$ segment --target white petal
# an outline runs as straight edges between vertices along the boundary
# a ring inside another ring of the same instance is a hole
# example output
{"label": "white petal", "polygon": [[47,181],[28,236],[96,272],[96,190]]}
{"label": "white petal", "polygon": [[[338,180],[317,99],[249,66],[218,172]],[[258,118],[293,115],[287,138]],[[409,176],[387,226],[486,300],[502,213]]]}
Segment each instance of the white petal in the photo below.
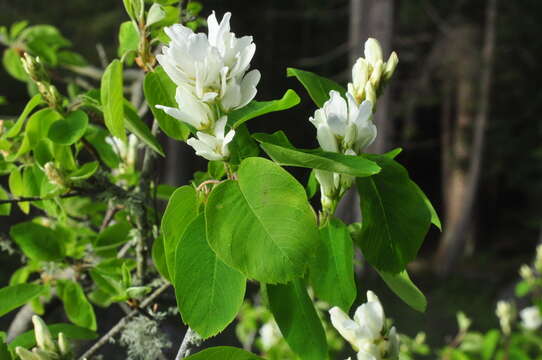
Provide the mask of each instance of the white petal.
{"label": "white petal", "polygon": [[249,102],[253,100],[257,93],[257,86],[261,78],[261,74],[258,70],[254,69],[245,75],[241,84],[241,98],[240,103],[238,107],[239,108],[246,106]]}
{"label": "white petal", "polygon": [[368,301],[360,306],[359,306],[354,315],[354,320],[362,329],[365,337],[375,339],[379,337],[384,325],[384,313],[382,305],[374,293],[370,292],[367,293]]}
{"label": "white petal", "polygon": [[231,80],[226,87],[225,93],[222,94],[222,99],[221,104],[224,111],[227,112],[236,108],[238,108],[242,98],[241,91],[241,87],[238,83],[233,80]]}
{"label": "white petal", "polygon": [[235,135],[235,131],[233,129],[229,131],[224,138],[223,143],[225,145],[229,144],[233,139]]}
{"label": "white petal", "polygon": [[327,122],[331,130],[335,135],[339,136],[344,137],[346,129],[346,125],[348,120],[348,110],[346,101],[342,97],[337,91],[332,90],[329,94],[330,94],[330,99],[324,104],[323,108],[325,112]]}
{"label": "white petal", "polygon": [[224,139],[225,128],[226,126],[227,120],[227,116],[223,116],[216,122],[214,130],[214,135],[219,139]]}
{"label": "white petal", "polygon": [[374,38],[369,38],[365,43],[364,50],[364,54],[366,59],[369,63],[373,65],[380,61],[378,60],[383,61],[382,49],[378,41]]}
{"label": "white petal", "polygon": [[337,307],[334,307],[329,310],[331,323],[344,339],[354,345],[358,342],[358,332],[359,326],[354,321],[349,318],[347,314]]}
{"label": "white petal", "polygon": [[339,152],[337,141],[335,136],[327,124],[320,124],[317,129],[317,138],[320,145],[323,150],[331,152]]}

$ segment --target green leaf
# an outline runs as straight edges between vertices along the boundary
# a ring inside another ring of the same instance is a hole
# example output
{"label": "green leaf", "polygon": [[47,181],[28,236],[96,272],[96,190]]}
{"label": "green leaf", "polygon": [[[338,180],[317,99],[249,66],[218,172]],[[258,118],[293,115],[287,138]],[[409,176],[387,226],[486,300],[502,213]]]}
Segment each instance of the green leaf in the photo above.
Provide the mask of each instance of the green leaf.
{"label": "green leaf", "polygon": [[126,123],[126,128],[135,135],[154,151],[162,156],[165,156],[161,145],[148,127],[139,116],[133,108],[130,103],[126,101],[124,107],[124,111]]}
{"label": "green leaf", "polygon": [[165,256],[164,243],[163,236],[160,236],[154,240],[152,248],[152,256],[153,262],[159,274],[169,281],[171,281],[168,270]]}
{"label": "green leaf", "polygon": [[77,53],[71,51],[65,50],[58,52],[58,63],[61,65],[82,66],[86,66],[89,64],[88,63],[83,56]]}
{"label": "green leaf", "polygon": [[418,190],[420,198],[421,197],[422,197],[431,215],[431,223],[435,225],[438,229],[442,231],[442,227],[440,219],[436,211],[431,202],[426,195],[417,184],[412,181],[413,187],[414,187]]}
{"label": "green leaf", "polygon": [[183,234],[188,226],[197,216],[199,206],[196,192],[194,188],[190,186],[184,186],[177,189],[170,198],[161,223],[161,231],[164,237],[164,248],[168,272],[172,281],[174,281],[176,271],[175,268],[175,254],[177,246]]}
{"label": "green leaf", "polygon": [[40,295],[45,291],[45,287],[35,284],[19,284],[11,286],[0,289],[0,299],[2,299],[0,302],[0,317],[21,306],[25,304],[36,297]]}
{"label": "green leaf", "polygon": [[281,111],[289,109],[300,103],[300,99],[294,90],[288,89],[281,99],[261,102],[259,101],[253,101],[243,108],[231,112],[228,116],[228,124],[234,129],[243,123],[254,118],[273,112]]}
{"label": "green leaf", "polygon": [[18,55],[17,51],[11,48],[7,48],[4,52],[2,62],[3,60],[3,65],[6,71],[13,77],[18,80],[25,82],[29,80],[29,78],[23,67],[20,56]]}
{"label": "green leaf", "polygon": [[307,181],[307,184],[305,188],[306,190],[307,196],[309,200],[313,198],[315,195],[319,187],[318,184],[315,174],[315,170],[312,170]]}
{"label": "green leaf", "polygon": [[397,274],[381,271],[377,271],[381,277],[391,290],[408,305],[419,312],[425,312],[427,305],[427,301],[424,295],[411,280],[407,272],[405,270]]}
{"label": "green leaf", "polygon": [[245,293],[246,279],[241,273],[225,264],[220,260],[209,246],[206,234],[204,214],[200,214],[186,229],[176,250],[175,265],[176,276],[174,284],[178,307],[184,322],[197,332],[201,337],[206,338],[216,335],[234,320],[243,302]]}
{"label": "green leaf", "polygon": [[59,297],[62,299],[66,313],[71,322],[79,326],[95,331],[97,327],[95,314],[92,306],[86,297],[83,290],[79,284],[70,280],[57,280],[57,289]]}
{"label": "green leaf", "polygon": [[308,202],[303,187],[287,172],[271,161],[261,158],[248,158],[243,161],[238,170],[238,181],[226,181],[213,189],[205,209],[209,244],[221,259],[227,264],[241,271],[249,278],[268,283],[285,283],[303,274],[311,256],[318,243],[319,236],[314,213]]}
{"label": "green leaf", "polygon": [[[56,110],[50,108],[46,108],[38,111],[33,114],[28,120],[26,127],[25,136],[28,141],[28,149],[34,149],[37,145],[42,139],[47,138],[50,126],[55,122],[63,118]],[[21,149],[18,151],[21,152]]]}
{"label": "green leaf", "polygon": [[97,171],[99,167],[99,163],[97,161],[93,161],[93,162],[86,163],[76,170],[69,175],[70,180],[75,181],[79,181],[84,180],[89,178]]}
{"label": "green leaf", "polygon": [[157,67],[154,71],[147,74],[144,81],[144,91],[145,97],[152,112],[160,127],[165,134],[170,137],[177,140],[186,140],[190,134],[190,130],[188,126],[180,121],[168,115],[163,111],[156,108],[156,105],[162,105],[170,107],[177,107],[178,105],[175,99],[176,86],[161,67]]}
{"label": "green leaf", "polygon": [[325,332],[311,300],[306,290],[305,285],[302,280],[297,279],[287,284],[267,285],[267,292],[270,309],[284,338],[292,350],[303,360],[320,360],[328,358],[328,351]]}
{"label": "green leaf", "polygon": [[[24,187],[22,175],[20,169],[14,169],[10,174],[8,179],[9,189],[13,196],[18,197],[24,196],[25,192],[25,187]],[[30,202],[18,202],[19,207],[23,213],[28,214],[30,207]]]}
{"label": "green leaf", "polygon": [[348,313],[352,304],[356,298],[357,290],[354,277],[353,252],[353,244],[347,227],[340,219],[332,218],[324,227],[320,229],[321,240],[316,252],[316,256],[310,265],[309,272],[311,284],[317,297],[334,306],[338,306]]}
{"label": "green leaf", "polygon": [[232,155],[230,159],[230,163],[236,165],[240,164],[243,159],[250,157],[257,157],[260,153],[260,149],[255,141],[251,136],[246,124],[241,124],[236,130],[235,136],[232,141],[228,146]]}
{"label": "green leaf", "polygon": [[31,112],[38,106],[44,103],[44,102],[40,94],[35,94],[29,101],[26,105],[21,114],[18,118],[14,125],[9,129],[5,135],[5,138],[10,138],[15,136],[19,134],[23,127],[24,123]]}
{"label": "green leaf", "polygon": [[102,231],[98,236],[94,244],[95,250],[100,256],[108,257],[112,257],[116,256],[116,248],[117,248],[128,241],[128,237],[131,227],[127,222],[120,222],[109,226]]}
{"label": "green leaf", "polygon": [[0,359],[5,360],[12,360],[12,358],[11,354],[7,345],[1,337],[0,338]]}
{"label": "green leaf", "polygon": [[407,263],[414,259],[423,241],[431,223],[431,215],[423,198],[410,179],[406,170],[399,164],[388,157],[376,155],[365,155],[371,160],[375,161],[383,169],[380,173],[371,177],[357,179],[357,185],[360,196],[361,210],[364,221],[359,241],[362,252],[369,263],[379,270],[392,273],[398,273],[404,270]]}
{"label": "green leaf", "polygon": [[51,261],[60,260],[64,257],[65,253],[63,238],[59,237],[55,231],[47,227],[31,222],[22,222],[11,227],[10,232],[11,237],[20,247],[25,255],[34,260],[41,261]]}
{"label": "green leaf", "polygon": [[111,168],[115,168],[118,167],[120,161],[118,155],[114,151],[112,145],[106,141],[108,134],[104,129],[91,125],[90,124],[84,139],[91,143],[98,153],[99,156],[106,165]]}
{"label": "green leaf", "polygon": [[[10,203],[6,203],[4,204],[0,204],[0,216],[9,216],[11,212],[11,205]],[[0,200],[6,200],[9,198],[8,194],[4,189],[4,188],[0,186]]]}
{"label": "green leaf", "polygon": [[320,76],[314,73],[293,68],[287,68],[287,77],[296,77],[305,88],[314,102],[320,109],[329,98],[329,93],[331,90],[335,90],[342,94],[345,94],[345,89],[334,81]]}
{"label": "green leaf", "polygon": [[115,59],[106,69],[102,77],[101,84],[101,101],[105,124],[112,135],[122,140],[126,139],[124,120],[124,113],[123,106],[124,102],[123,95],[123,91],[122,64],[119,60]]}
{"label": "green leaf", "polygon": [[118,36],[119,46],[117,53],[118,57],[122,58],[127,52],[137,52],[139,43],[139,33],[132,21],[126,21],[121,24],[120,27]]}
{"label": "green leaf", "polygon": [[492,329],[487,332],[484,338],[482,345],[482,360],[492,360],[496,349],[499,344],[500,337],[500,333],[497,329]]}
{"label": "green leaf", "polygon": [[44,167],[47,162],[54,161],[53,146],[52,142],[48,139],[45,138],[40,140],[33,150],[33,154],[36,161],[40,166],[40,167]]}
{"label": "green leaf", "polygon": [[78,141],[85,133],[88,125],[88,116],[84,111],[76,110],[76,111],[69,113],[66,118],[56,121],[49,127],[48,136],[53,142],[63,145],[71,145]]}
{"label": "green leaf", "polygon": [[206,349],[190,356],[185,359],[187,360],[264,360],[264,359],[246,351],[238,348],[223,346],[219,347],[214,347]]}
{"label": "green leaf", "polygon": [[[70,324],[60,323],[56,324],[47,325],[53,337],[57,337],[59,333],[63,333],[68,339],[75,340],[93,340],[99,337],[97,333],[88,329],[77,326]],[[35,337],[34,330],[31,330],[20,335],[13,340],[9,345],[9,349],[14,349],[19,346],[26,348],[31,348],[36,346],[36,342]]]}
{"label": "green leaf", "polygon": [[371,176],[379,172],[380,168],[376,163],[361,156],[345,155],[337,153],[318,150],[305,150],[297,149],[292,146],[286,146],[282,131],[271,135],[265,134],[255,134],[254,138],[261,142],[261,146],[266,153],[276,162],[281,165],[288,166],[295,166],[329,171],[361,177]]}

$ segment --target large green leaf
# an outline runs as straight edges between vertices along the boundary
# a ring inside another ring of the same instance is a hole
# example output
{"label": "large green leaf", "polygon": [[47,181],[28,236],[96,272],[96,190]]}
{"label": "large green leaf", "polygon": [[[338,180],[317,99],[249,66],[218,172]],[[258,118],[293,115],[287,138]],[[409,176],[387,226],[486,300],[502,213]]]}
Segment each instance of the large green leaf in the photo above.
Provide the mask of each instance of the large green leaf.
{"label": "large green leaf", "polygon": [[[97,333],[88,329],[77,326],[70,324],[60,323],[56,324],[47,325],[53,337],[57,337],[59,333],[63,333],[68,339],[77,340],[92,340],[98,337]],[[36,343],[34,330],[31,330],[20,335],[13,340],[9,345],[9,349],[14,349],[18,346],[20,346],[28,349],[34,347]]]}
{"label": "large green leaf", "polygon": [[175,268],[175,254],[177,246],[184,232],[190,223],[197,217],[199,205],[196,192],[194,188],[190,186],[184,186],[177,189],[170,198],[161,223],[161,229],[164,240],[164,251],[170,280],[174,281],[176,271]]}
{"label": "large green leaf", "polygon": [[416,187],[410,179],[406,170],[399,164],[386,156],[374,155],[366,155],[370,159],[376,161],[382,170],[379,174],[369,177],[357,179],[357,185],[360,196],[361,210],[364,222],[359,240],[362,251],[368,262],[379,270],[392,273],[398,273],[404,270],[407,263],[414,259],[428,231],[431,221],[431,214],[425,201]]}
{"label": "large green leaf", "polygon": [[303,187],[287,172],[271,161],[261,158],[248,158],[243,161],[238,170],[238,181],[227,181],[214,188],[210,196],[205,210],[206,214],[208,241],[219,257],[227,264],[241,271],[249,278],[268,283],[285,283],[303,274],[312,254],[318,243],[319,236],[315,216],[308,202]]}
{"label": "large green leaf", "polygon": [[63,242],[63,238],[58,236],[56,232],[50,228],[31,222],[22,222],[11,227],[10,232],[11,237],[21,248],[24,254],[31,259],[40,261],[50,261],[61,260],[65,254],[65,250]]}
{"label": "large green leaf", "polygon": [[254,118],[273,112],[281,111],[289,109],[300,103],[300,99],[294,90],[288,89],[281,99],[261,102],[259,101],[253,101],[243,108],[231,112],[228,116],[228,123],[232,128],[236,128],[243,123]]}
{"label": "large green leaf", "polygon": [[314,102],[320,109],[329,98],[329,93],[331,90],[335,90],[342,94],[345,94],[345,89],[334,81],[318,75],[314,73],[293,68],[288,68],[287,73],[288,77],[296,77],[305,88]]}
{"label": "large green leaf", "polygon": [[260,142],[263,149],[273,160],[279,164],[286,166],[295,166],[329,171],[361,177],[371,176],[379,172],[380,168],[376,163],[361,156],[345,155],[337,153],[318,150],[303,150],[294,148],[288,141],[283,132],[280,131],[270,135],[266,134],[255,134],[254,138]]}
{"label": "large green leaf", "polygon": [[246,351],[238,348],[232,347],[222,346],[220,347],[214,347],[206,349],[190,356],[185,359],[187,360],[264,360],[264,359]]}
{"label": "large green leaf", "polygon": [[70,280],[59,280],[57,283],[57,289],[59,297],[62,299],[66,313],[71,322],[79,326],[95,331],[97,327],[96,318],[93,308],[86,297],[83,290],[79,284]]}
{"label": "large green leaf", "polygon": [[178,105],[175,99],[176,86],[161,67],[157,67],[154,72],[150,72],[145,76],[144,85],[144,94],[150,108],[155,118],[158,122],[163,132],[168,136],[177,140],[186,140],[190,134],[190,130],[188,126],[180,121],[168,115],[163,111],[156,108],[156,105],[162,105],[170,107],[177,107]]}
{"label": "large green leaf", "polygon": [[267,292],[270,309],[284,338],[292,350],[303,360],[319,360],[328,359],[328,351],[325,332],[311,300],[306,290],[304,282],[299,278],[287,284],[267,285]]}
{"label": "large green leaf", "polygon": [[76,142],[84,135],[88,125],[88,116],[84,111],[78,110],[68,114],[68,116],[64,119],[59,120],[55,122],[49,127],[48,134],[49,139],[50,139],[56,143],[64,145],[71,145]]}
{"label": "large green leaf", "polygon": [[28,284],[19,284],[2,288],[0,291],[0,317],[17,308],[25,304],[41,294],[45,291],[45,287],[35,284]]}
{"label": "large green leaf", "polygon": [[184,322],[204,338],[213,336],[220,332],[230,323],[234,320],[243,302],[245,292],[246,278],[238,271],[226,265],[220,260],[209,246],[206,234],[204,214],[200,214],[186,229],[176,250],[175,265],[176,276],[174,284],[178,307]]}
{"label": "large green leaf", "polygon": [[427,305],[427,301],[424,295],[411,280],[407,272],[405,271],[395,274],[382,271],[378,271],[379,274],[391,290],[408,305],[414,309],[421,312],[425,312]]}
{"label": "large green leaf", "polygon": [[105,124],[112,135],[122,140],[126,139],[124,120],[123,78],[123,73],[122,64],[119,60],[115,59],[107,67],[102,77],[100,95]]}
{"label": "large green leaf", "polygon": [[316,296],[330,304],[342,308],[345,312],[349,312],[350,308],[356,297],[357,291],[354,276],[353,255],[353,244],[348,229],[339,219],[333,218],[320,230],[321,240],[320,245],[317,249],[315,257],[309,268],[310,280]]}
{"label": "large green leaf", "polygon": [[19,134],[23,127],[24,123],[31,112],[38,106],[44,103],[44,102],[40,94],[35,94],[29,101],[25,106],[25,107],[15,123],[4,136],[7,138],[13,137]]}
{"label": "large green leaf", "polygon": [[148,127],[139,116],[136,111],[129,102],[126,101],[124,109],[126,124],[125,124],[127,129],[134,134],[154,151],[162,156],[165,156],[161,145],[157,139],[152,133]]}

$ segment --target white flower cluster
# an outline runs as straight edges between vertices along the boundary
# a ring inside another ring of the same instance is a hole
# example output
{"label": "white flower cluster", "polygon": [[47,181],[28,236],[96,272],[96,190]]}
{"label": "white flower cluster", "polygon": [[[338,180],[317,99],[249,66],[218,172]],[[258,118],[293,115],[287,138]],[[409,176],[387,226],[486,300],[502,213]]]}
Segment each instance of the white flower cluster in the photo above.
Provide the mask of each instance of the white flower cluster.
{"label": "white flower cluster", "polygon": [[72,354],[71,347],[67,339],[63,333],[59,333],[57,343],[54,342],[52,335],[47,326],[39,316],[33,315],[32,320],[34,327],[35,338],[37,346],[30,351],[22,347],[17,347],[15,351],[21,360],[36,360],[65,359],[70,358]]}
{"label": "white flower cluster", "polygon": [[[370,38],[365,44],[365,58],[358,58],[352,70],[352,83],[348,83],[348,91],[344,98],[336,91],[330,91],[330,98],[321,109],[317,109],[313,117],[309,119],[317,129],[318,142],[323,150],[348,155],[359,155],[373,142],[377,134],[377,129],[372,120],[377,97],[384,85],[392,77],[399,59],[394,51],[385,64],[382,57],[382,50],[377,40]],[[320,170],[316,170],[315,175],[321,187],[323,209],[333,208],[335,201],[351,186],[353,179],[352,177]]]}
{"label": "white flower cluster", "polygon": [[538,329],[542,324],[542,317],[539,308],[536,306],[530,306],[520,311],[520,315],[522,322],[523,327],[528,330],[532,330],[533,331]]}
{"label": "white flower cluster", "polygon": [[399,339],[394,326],[386,332],[385,325],[385,317],[383,308],[378,298],[372,291],[367,291],[367,302],[359,306],[356,311],[353,320],[338,307],[334,307],[329,311],[332,324],[337,330],[352,346],[357,352],[357,360],[394,360],[398,358],[399,350]]}
{"label": "white flower cluster", "polygon": [[179,24],[164,29],[171,41],[157,58],[167,74],[177,86],[176,99],[178,107],[174,108],[161,105],[156,106],[171,116],[194,127],[197,131],[196,138],[190,139],[186,142],[195,149],[197,154],[209,160],[222,160],[229,156],[228,143],[232,141],[235,133],[233,129],[225,134],[228,112],[246,106],[255,96],[257,91],[256,87],[260,79],[260,72],[256,70],[247,71],[255,52],[255,46],[251,36],[237,37],[230,30],[231,13],[226,13],[219,24],[214,12],[208,17],[208,35],[201,33],[194,33],[191,29]]}
{"label": "white flower cluster", "polygon": [[512,325],[516,317],[516,310],[514,305],[512,302],[506,301],[500,300],[502,301],[498,301],[496,309],[496,314],[499,320],[500,325],[502,330],[504,334],[508,335],[511,333]]}

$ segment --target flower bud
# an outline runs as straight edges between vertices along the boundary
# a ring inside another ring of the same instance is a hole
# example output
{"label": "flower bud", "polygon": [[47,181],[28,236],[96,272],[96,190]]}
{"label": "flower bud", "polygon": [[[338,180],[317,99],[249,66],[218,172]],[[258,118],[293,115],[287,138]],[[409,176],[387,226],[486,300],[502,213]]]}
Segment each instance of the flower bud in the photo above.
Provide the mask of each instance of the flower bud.
{"label": "flower bud", "polygon": [[522,279],[529,282],[533,280],[534,280],[534,274],[531,267],[525,264],[520,267],[519,273]]}
{"label": "flower bud", "polygon": [[65,333],[60,332],[58,336],[58,344],[59,350],[61,355],[69,355],[71,352],[71,345],[68,340],[64,334]]}
{"label": "flower bud", "polygon": [[56,360],[58,359],[58,355],[54,352],[43,350],[38,348],[34,348],[32,351],[34,355],[35,355],[41,360]]}
{"label": "flower bud", "polygon": [[55,165],[51,162],[47,162],[44,167],[44,171],[46,175],[50,182],[61,187],[66,187],[66,180],[65,178],[59,169],[55,167]]}
{"label": "flower bud", "polygon": [[47,326],[43,320],[39,316],[35,315],[32,318],[33,326],[34,324],[35,336],[37,345],[40,349],[49,351],[54,352],[56,351],[56,347],[53,341],[52,336]]}
{"label": "flower bud", "polygon": [[374,38],[369,38],[365,43],[364,52],[365,58],[369,63],[370,64],[374,66],[378,61],[383,61],[382,49],[379,42]]}
{"label": "flower bud", "polygon": [[21,60],[23,67],[26,72],[30,77],[30,78],[36,82],[48,82],[49,80],[46,72],[41,62],[39,57],[32,57],[29,53],[25,52]]}
{"label": "flower bud", "polygon": [[371,82],[367,82],[366,86],[365,87],[365,99],[369,101],[373,104],[373,114],[376,110],[376,102],[377,98],[376,93],[373,86],[372,86]]}
{"label": "flower bud", "polygon": [[16,351],[15,349],[16,354],[20,357],[21,360],[44,360],[37,355],[33,353],[22,347],[16,347]]}
{"label": "flower bud", "polygon": [[383,73],[384,67],[384,63],[380,60],[374,65],[373,70],[371,73],[370,81],[374,89],[378,89],[381,82],[381,78]]}
{"label": "flower bud", "polygon": [[126,290],[126,293],[129,298],[134,299],[140,299],[150,292],[152,290],[150,287],[144,286],[138,286],[136,287],[131,287]]}
{"label": "flower bud", "polygon": [[390,55],[390,56],[388,60],[385,65],[384,74],[383,72],[384,80],[388,82],[394,73],[399,61],[398,57],[395,51],[393,51]]}

